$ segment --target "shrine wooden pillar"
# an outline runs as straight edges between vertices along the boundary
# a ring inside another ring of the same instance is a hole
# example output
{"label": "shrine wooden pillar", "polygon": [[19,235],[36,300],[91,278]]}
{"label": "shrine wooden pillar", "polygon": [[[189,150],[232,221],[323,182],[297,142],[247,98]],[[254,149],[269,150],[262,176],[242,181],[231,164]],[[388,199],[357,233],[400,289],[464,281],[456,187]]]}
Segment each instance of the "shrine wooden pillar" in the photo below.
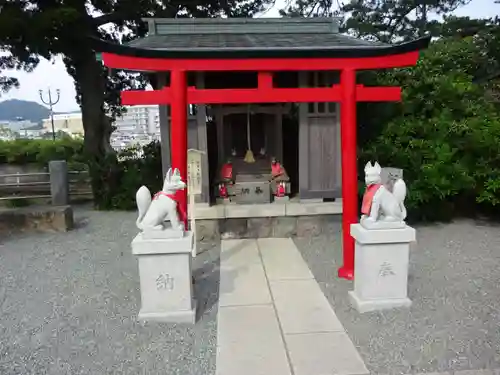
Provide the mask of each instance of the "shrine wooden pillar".
{"label": "shrine wooden pillar", "polygon": [[[170,86],[172,92],[171,105],[171,151],[172,169],[178,168],[183,181],[187,183],[187,151],[188,147],[187,132],[187,77],[186,71],[182,70],[172,70]],[[177,192],[176,197],[181,209],[187,213],[187,186],[186,189]],[[184,223],[187,231],[187,219]]]}
{"label": "shrine wooden pillar", "polygon": [[357,202],[358,198],[357,173],[357,157],[356,153],[357,145],[356,96],[356,71],[349,68],[344,68],[341,73],[341,101],[340,106],[341,124],[341,144],[342,154],[341,158],[342,170],[342,191],[343,205],[342,224],[343,246],[343,265],[338,271],[339,277],[352,280],[354,277],[354,258],[355,244],[353,239],[350,234],[350,226],[358,221],[358,213]]}

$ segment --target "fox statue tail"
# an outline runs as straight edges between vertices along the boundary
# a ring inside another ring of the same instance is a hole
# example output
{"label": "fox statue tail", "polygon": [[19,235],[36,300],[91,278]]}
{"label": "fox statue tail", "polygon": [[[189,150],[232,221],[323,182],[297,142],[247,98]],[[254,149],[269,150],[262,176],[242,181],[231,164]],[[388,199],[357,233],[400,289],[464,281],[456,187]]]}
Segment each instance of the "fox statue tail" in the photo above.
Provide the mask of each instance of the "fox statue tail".
{"label": "fox statue tail", "polygon": [[405,220],[407,213],[404,203],[404,201],[406,197],[407,190],[406,185],[403,179],[399,178],[401,179],[396,180],[393,186],[393,192],[392,192],[394,196],[398,202],[401,210],[401,216],[402,214],[401,220]]}
{"label": "fox statue tail", "polygon": [[143,230],[142,221],[148,209],[151,204],[152,200],[151,194],[149,190],[146,186],[141,186],[136,194],[136,202],[138,210],[138,217],[136,221],[136,225],[138,229]]}

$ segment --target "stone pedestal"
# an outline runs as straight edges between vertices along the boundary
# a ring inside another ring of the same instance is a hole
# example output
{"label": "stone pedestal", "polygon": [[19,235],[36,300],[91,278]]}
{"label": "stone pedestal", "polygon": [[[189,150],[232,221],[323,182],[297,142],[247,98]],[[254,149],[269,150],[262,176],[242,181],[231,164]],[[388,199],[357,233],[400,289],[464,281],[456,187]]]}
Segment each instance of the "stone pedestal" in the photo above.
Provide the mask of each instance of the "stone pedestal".
{"label": "stone pedestal", "polygon": [[67,164],[66,161],[49,161],[50,187],[52,201],[52,205],[57,206],[63,206],[69,204],[69,184]]}
{"label": "stone pedestal", "polygon": [[355,257],[354,290],[349,292],[349,299],[354,308],[361,313],[370,311],[411,306],[411,301],[407,295],[407,286],[410,243],[416,240],[416,230],[408,226],[401,229],[387,229],[367,230],[359,224],[352,224],[350,232],[355,241]]}
{"label": "stone pedestal", "polygon": [[277,203],[288,203],[289,201],[289,197],[287,196],[278,197],[280,196],[274,196],[274,202]]}
{"label": "stone pedestal", "polygon": [[271,203],[271,194],[269,178],[267,175],[253,174],[237,174],[235,184],[228,189],[230,195],[233,195],[233,202],[240,204],[248,204]]}
{"label": "stone pedestal", "polygon": [[138,315],[139,320],[181,323],[195,323],[196,317],[196,311],[192,285],[191,268],[193,237],[192,232],[186,232],[181,238],[152,238],[141,233],[136,236],[132,242],[132,253],[138,257],[141,297],[142,306]]}
{"label": "stone pedestal", "polygon": [[217,198],[216,201],[217,204],[226,205],[231,204],[231,200],[228,196],[228,198]]}

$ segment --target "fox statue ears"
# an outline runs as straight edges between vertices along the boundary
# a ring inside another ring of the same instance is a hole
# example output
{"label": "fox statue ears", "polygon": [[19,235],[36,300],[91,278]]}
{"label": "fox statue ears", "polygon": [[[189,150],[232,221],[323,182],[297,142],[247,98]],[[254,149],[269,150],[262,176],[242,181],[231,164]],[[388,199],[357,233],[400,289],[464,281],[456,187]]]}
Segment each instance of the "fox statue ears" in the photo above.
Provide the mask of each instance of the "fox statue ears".
{"label": "fox statue ears", "polygon": [[172,177],[179,178],[181,178],[180,172],[176,167],[172,172],[172,168],[169,168],[165,177],[166,182],[167,181],[171,181],[172,179]]}
{"label": "fox statue ears", "polygon": [[382,173],[381,172],[381,167],[378,162],[375,162],[372,166],[371,161],[368,161],[364,169],[365,173],[370,172],[374,172],[378,174]]}
{"label": "fox statue ears", "polygon": [[172,176],[172,170],[170,167],[166,174],[165,179],[166,181],[170,181]]}

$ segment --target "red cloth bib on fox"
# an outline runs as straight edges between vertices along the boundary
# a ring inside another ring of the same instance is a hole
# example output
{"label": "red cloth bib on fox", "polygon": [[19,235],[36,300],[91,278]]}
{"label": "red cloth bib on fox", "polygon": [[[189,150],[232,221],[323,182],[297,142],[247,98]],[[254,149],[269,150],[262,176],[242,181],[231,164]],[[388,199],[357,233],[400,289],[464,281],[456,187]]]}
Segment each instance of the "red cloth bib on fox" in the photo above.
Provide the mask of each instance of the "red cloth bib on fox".
{"label": "red cloth bib on fox", "polygon": [[179,217],[179,219],[182,223],[186,223],[187,221],[187,214],[182,207],[178,203],[176,198],[175,195],[166,193],[162,191],[159,191],[154,195],[153,200],[154,200],[158,199],[161,195],[166,196],[173,200],[176,204],[177,213]]}
{"label": "red cloth bib on fox", "polygon": [[382,185],[383,184],[371,184],[369,185],[368,185],[365,191],[363,198],[361,210],[362,214],[367,215],[369,215],[371,210],[372,201],[375,194]]}

